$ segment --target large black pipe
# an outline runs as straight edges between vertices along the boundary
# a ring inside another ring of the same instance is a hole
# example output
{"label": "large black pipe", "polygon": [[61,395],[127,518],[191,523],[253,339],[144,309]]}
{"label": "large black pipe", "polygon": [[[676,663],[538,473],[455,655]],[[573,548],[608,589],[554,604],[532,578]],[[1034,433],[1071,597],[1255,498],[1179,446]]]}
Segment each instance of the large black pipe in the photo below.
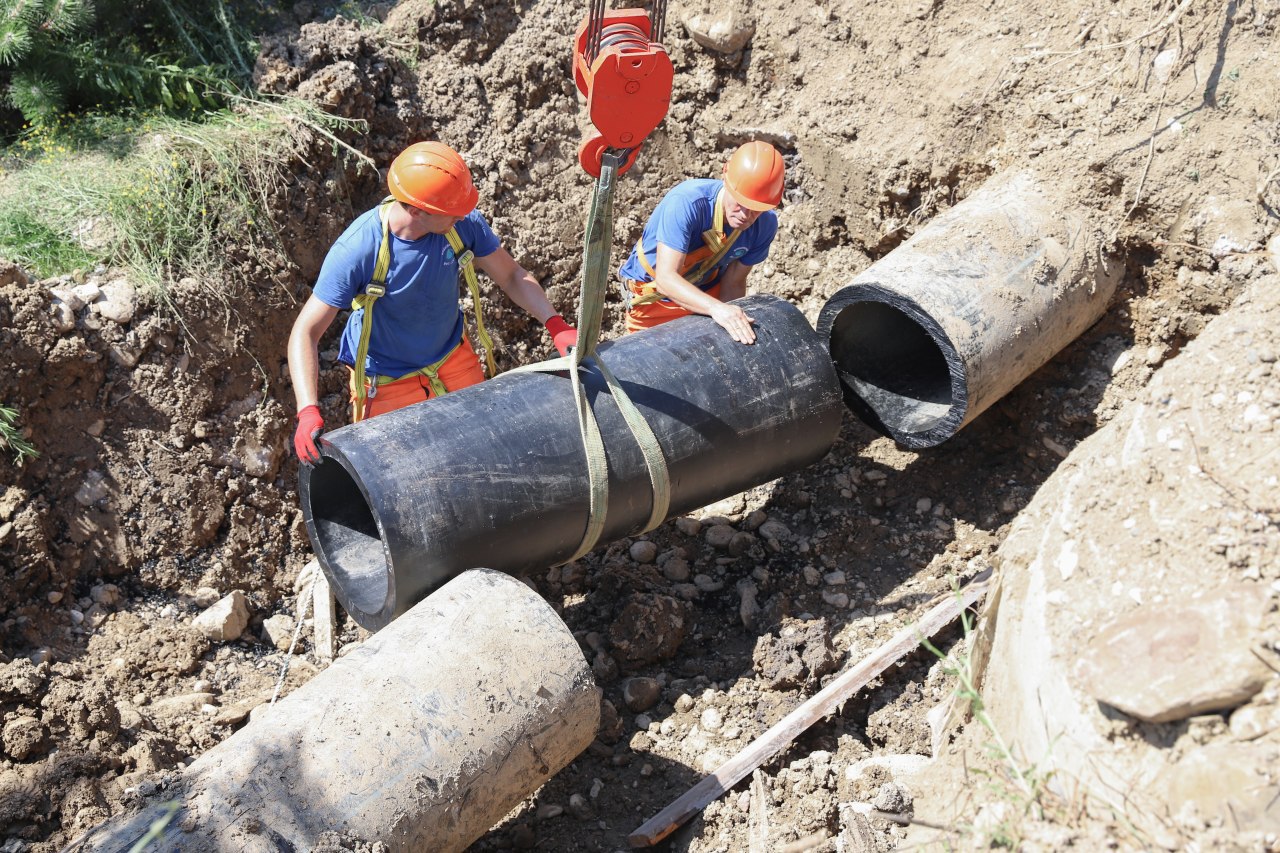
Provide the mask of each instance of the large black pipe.
{"label": "large black pipe", "polygon": [[1104,230],[1090,222],[1086,211],[1062,203],[1071,194],[1059,187],[1054,191],[1028,172],[994,178],[968,198],[942,214],[831,297],[820,312],[817,328],[838,370],[849,408],[869,424],[908,448],[932,447],[952,436],[1100,318],[1114,292],[1122,266],[1106,255]]}
{"label": "large black pipe", "polygon": [[[476,386],[327,433],[321,441],[322,463],[302,473],[300,489],[305,521],[316,554],[341,603],[359,625],[376,631],[456,574],[479,565],[514,573],[555,564],[574,555],[588,519],[589,483],[570,381],[564,374],[520,373],[503,375]],[[667,460],[671,484],[670,518],[817,462],[833,445],[842,419],[840,387],[827,350],[801,312],[774,296],[756,295],[737,301],[757,321],[755,345],[739,345],[707,317],[688,317],[600,346],[600,354],[653,429]],[[651,488],[643,458],[597,370],[586,375],[587,394],[605,440],[609,472],[609,503],[600,545],[638,531],[650,514]]]}

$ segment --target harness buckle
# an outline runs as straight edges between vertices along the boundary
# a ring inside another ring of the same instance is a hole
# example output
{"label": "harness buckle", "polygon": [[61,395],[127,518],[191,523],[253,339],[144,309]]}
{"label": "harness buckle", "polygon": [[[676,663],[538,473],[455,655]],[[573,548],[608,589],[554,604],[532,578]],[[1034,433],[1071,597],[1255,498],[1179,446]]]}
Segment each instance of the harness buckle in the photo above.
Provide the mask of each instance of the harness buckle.
{"label": "harness buckle", "polygon": [[460,267],[464,267],[470,265],[474,259],[474,252],[469,249],[457,257],[457,262]]}
{"label": "harness buckle", "polygon": [[373,282],[367,286],[366,295],[376,298],[382,297],[386,292],[386,288],[384,284]]}

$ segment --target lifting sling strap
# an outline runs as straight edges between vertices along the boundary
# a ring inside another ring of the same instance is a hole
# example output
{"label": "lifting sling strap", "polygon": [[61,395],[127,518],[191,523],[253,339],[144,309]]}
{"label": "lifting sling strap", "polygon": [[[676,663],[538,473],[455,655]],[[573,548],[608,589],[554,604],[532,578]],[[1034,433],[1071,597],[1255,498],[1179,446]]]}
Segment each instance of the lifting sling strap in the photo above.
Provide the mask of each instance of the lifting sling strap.
{"label": "lifting sling strap", "polygon": [[[372,278],[364,293],[358,294],[352,300],[351,309],[365,311],[354,366],[355,403],[354,421],[365,420],[368,395],[365,366],[372,326],[374,302],[386,293],[386,281],[390,260],[389,210],[395,199],[387,198],[380,205],[379,212],[382,234]],[[466,249],[455,227],[450,229],[445,236],[463,272],[474,306],[478,339],[484,349],[489,379],[497,374],[492,341],[484,327],[478,281],[474,268],[474,253]],[[448,392],[437,372],[462,344],[458,343],[441,359],[402,376],[392,377],[376,375],[373,379],[373,396],[379,386],[420,374],[428,379],[433,396],[441,396]]]}
{"label": "lifting sling strap", "polygon": [[624,158],[607,152],[603,155],[601,173],[596,183],[586,229],[583,263],[583,284],[578,313],[578,343],[569,356],[516,368],[510,372],[539,371],[549,372],[568,371],[573,385],[574,400],[588,465],[589,493],[589,515],[582,539],[575,553],[563,562],[571,562],[591,551],[596,545],[603,530],[608,505],[608,470],[603,438],[579,373],[594,369],[604,379],[612,398],[642,453],[652,488],[651,512],[642,532],[654,529],[665,520],[670,504],[670,480],[665,457],[653,431],[609,368],[596,355],[609,273],[609,251],[612,240],[612,202],[618,167]]}
{"label": "lifting sling strap", "polygon": [[[695,286],[699,286],[702,280],[725,256],[742,233],[742,229],[735,230],[732,235],[726,236],[724,232],[724,209],[723,200],[725,191],[722,187],[716,198],[713,216],[713,227],[702,233],[704,246],[690,253],[685,259],[679,274]],[[640,296],[631,295],[631,305],[643,305],[666,298],[656,290],[657,273],[646,257],[642,236],[637,242],[635,251],[639,261],[652,280],[642,283]]]}

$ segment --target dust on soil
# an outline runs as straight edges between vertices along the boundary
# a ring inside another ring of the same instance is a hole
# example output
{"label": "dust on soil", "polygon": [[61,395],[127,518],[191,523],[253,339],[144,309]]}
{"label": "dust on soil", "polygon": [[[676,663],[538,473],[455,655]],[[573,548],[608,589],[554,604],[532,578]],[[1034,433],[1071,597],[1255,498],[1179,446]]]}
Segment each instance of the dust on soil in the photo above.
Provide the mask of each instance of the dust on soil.
{"label": "dust on soil", "polygon": [[[836,669],[855,662],[917,616],[926,602],[991,564],[1012,520],[1069,453],[1139,395],[1152,377],[1250,284],[1277,285],[1264,245],[1276,233],[1280,139],[1277,3],[1021,2],[735,3],[713,10],[754,29],[746,48],[725,54],[694,41],[685,20],[713,12],[682,3],[668,9],[668,43],[677,71],[671,113],[618,189],[615,254],[631,243],[661,193],[683,177],[715,175],[728,149],[749,137],[774,141],[790,164],[779,238],[750,283],[795,302],[813,322],[826,298],[994,173],[1026,166],[1071,188],[1128,263],[1122,288],[1105,318],[953,439],[932,451],[908,452],[850,418],[823,462],[655,530],[641,547],[626,539],[532,580],[579,637],[609,702],[598,742],[474,847],[478,849],[618,850],[636,826],[787,713]],[[381,195],[380,181],[316,139],[275,201],[286,253],[241,259],[243,285],[185,280],[172,286],[173,313],[145,304],[125,323],[84,307],[64,333],[50,310],[50,288],[114,282],[117,272],[96,269],[83,281],[31,281],[11,264],[0,270],[0,400],[17,407],[41,457],[19,468],[0,458],[0,605],[4,661],[0,668],[0,827],[8,850],[49,851],[167,785],[175,770],[228,736],[273,689],[284,655],[260,638],[264,618],[295,611],[293,581],[310,554],[298,507],[285,350],[288,329],[327,248],[347,222]],[[553,2],[410,2],[392,8],[381,26],[318,20],[300,3],[297,25],[266,41],[257,71],[264,91],[299,94],[369,126],[347,141],[383,165],[410,140],[439,137],[463,151],[477,176],[482,207],[509,248],[571,314],[590,182],[575,165],[583,114],[570,76],[568,44],[585,7]],[[904,811],[918,795],[866,757],[930,754],[928,712],[955,687],[928,654],[913,655],[762,768],[759,800],[768,802],[767,849],[834,850],[842,802]],[[760,813],[745,782],[676,834],[670,850],[747,850]],[[549,343],[535,322],[498,302],[485,306],[501,342],[500,368],[549,355]],[[190,626],[204,605],[235,588],[247,594],[253,621],[239,641],[210,643]],[[322,408],[328,424],[343,424],[345,377],[330,343],[323,353]],[[904,830],[880,821],[866,825],[863,849],[890,849]],[[1280,576],[1276,561],[1218,566],[1272,585]],[[1106,820],[1066,831],[1078,843],[1110,833]],[[290,687],[316,671],[315,661],[293,658]],[[712,546],[706,532],[721,524],[743,535]],[[1157,480],[1134,503],[1171,493],[1177,485]],[[1274,378],[1259,384],[1268,407],[1276,406]],[[618,304],[611,300],[606,321],[620,332]]]}

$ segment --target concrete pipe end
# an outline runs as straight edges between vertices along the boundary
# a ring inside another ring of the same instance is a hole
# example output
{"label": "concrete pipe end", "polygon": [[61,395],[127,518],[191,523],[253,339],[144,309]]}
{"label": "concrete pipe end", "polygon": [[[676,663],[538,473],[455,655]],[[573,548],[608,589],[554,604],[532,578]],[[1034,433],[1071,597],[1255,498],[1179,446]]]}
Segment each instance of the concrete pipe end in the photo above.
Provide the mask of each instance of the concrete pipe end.
{"label": "concrete pipe end", "polygon": [[920,449],[935,446],[954,435],[964,421],[969,403],[963,364],[957,350],[939,324],[910,299],[872,283],[859,283],[842,288],[822,307],[816,331],[826,343],[842,387],[847,407],[868,425],[907,448]]}
{"label": "concrete pipe end", "polygon": [[374,631],[386,626],[395,617],[396,601],[394,577],[379,521],[359,480],[343,459],[333,454],[331,447],[322,445],[322,463],[303,469],[299,479],[299,490],[305,523],[319,563],[341,605],[362,628]]}

